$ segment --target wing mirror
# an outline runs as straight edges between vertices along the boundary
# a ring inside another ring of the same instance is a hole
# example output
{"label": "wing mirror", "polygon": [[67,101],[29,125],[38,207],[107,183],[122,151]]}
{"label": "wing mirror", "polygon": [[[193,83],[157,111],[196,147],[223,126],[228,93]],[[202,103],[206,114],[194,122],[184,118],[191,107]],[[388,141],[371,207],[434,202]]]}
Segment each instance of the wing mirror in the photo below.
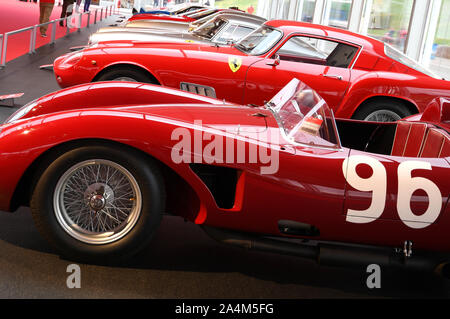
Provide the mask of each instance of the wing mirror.
{"label": "wing mirror", "polygon": [[269,60],[265,63],[270,66],[274,66],[274,67],[279,65],[281,60],[279,55],[277,54],[276,54],[272,57],[274,58],[268,59]]}

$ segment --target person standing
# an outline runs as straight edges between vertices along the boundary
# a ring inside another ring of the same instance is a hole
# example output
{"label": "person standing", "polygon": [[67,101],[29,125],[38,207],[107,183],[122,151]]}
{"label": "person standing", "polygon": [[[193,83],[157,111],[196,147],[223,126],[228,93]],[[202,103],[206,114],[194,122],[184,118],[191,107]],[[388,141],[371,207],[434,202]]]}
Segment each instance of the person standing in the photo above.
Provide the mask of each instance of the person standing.
{"label": "person standing", "polygon": [[[40,0],[39,4],[40,8],[40,13],[39,24],[49,22],[50,17],[55,3],[53,2],[56,0]],[[40,26],[40,33],[42,37],[47,37],[46,33],[48,28],[48,24],[44,26]]]}
{"label": "person standing", "polygon": [[88,12],[89,11],[89,7],[91,2],[91,0],[85,0],[84,5],[84,12]]}
{"label": "person standing", "polygon": [[[67,11],[68,6],[74,2],[74,0],[63,0],[63,2],[61,14],[60,19],[67,17],[69,15]],[[64,26],[64,21],[60,21],[60,26]]]}

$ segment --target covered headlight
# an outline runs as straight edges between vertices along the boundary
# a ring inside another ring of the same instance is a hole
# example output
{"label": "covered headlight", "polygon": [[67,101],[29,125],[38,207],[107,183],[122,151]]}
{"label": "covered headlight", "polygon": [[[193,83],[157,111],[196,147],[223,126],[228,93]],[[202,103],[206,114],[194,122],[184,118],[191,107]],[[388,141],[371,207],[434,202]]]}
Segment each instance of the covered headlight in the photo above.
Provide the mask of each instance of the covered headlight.
{"label": "covered headlight", "polygon": [[59,66],[59,68],[63,69],[72,67],[74,65],[80,61],[83,56],[84,51],[77,51],[66,56],[62,62]]}
{"label": "covered headlight", "polygon": [[12,114],[5,122],[5,124],[10,123],[11,123],[20,119],[28,113],[35,107],[38,105],[38,99],[37,99],[35,100],[34,100],[25,105]]}

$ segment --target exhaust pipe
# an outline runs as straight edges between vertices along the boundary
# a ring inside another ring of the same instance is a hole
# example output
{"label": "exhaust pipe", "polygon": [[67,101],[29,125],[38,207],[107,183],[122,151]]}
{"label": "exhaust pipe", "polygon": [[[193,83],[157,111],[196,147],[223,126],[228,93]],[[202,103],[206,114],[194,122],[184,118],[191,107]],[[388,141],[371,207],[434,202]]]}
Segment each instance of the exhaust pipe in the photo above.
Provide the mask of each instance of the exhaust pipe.
{"label": "exhaust pipe", "polygon": [[217,241],[226,244],[237,246],[242,248],[277,253],[315,260],[317,262],[322,265],[335,266],[356,267],[371,264],[378,264],[379,266],[394,267],[405,269],[423,271],[434,271],[450,279],[450,264],[442,261],[442,256],[419,255],[415,254],[414,257],[407,258],[402,254],[391,248],[382,248],[370,246],[357,246],[321,243],[315,245],[291,243],[286,241],[266,238],[208,226],[202,226],[203,230],[211,237]]}

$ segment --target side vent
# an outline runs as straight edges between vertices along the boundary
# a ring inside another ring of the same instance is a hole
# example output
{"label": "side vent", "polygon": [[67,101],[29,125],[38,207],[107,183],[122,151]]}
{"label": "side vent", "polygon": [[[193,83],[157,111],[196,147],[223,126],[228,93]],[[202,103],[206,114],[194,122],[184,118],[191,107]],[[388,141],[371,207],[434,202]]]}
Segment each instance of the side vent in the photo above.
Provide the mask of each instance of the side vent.
{"label": "side vent", "polygon": [[320,233],[319,229],[312,225],[289,220],[279,220],[278,223],[278,227],[281,233],[288,235],[301,236],[318,236],[321,234]]}
{"label": "side vent", "polygon": [[218,207],[224,209],[229,209],[233,208],[235,202],[236,188],[238,177],[238,171],[232,168],[200,164],[190,164],[190,167],[195,174],[200,178],[211,192]]}
{"label": "side vent", "polygon": [[214,88],[207,86],[183,82],[181,82],[180,85],[180,89],[184,91],[201,95],[213,98],[216,98],[216,94]]}

